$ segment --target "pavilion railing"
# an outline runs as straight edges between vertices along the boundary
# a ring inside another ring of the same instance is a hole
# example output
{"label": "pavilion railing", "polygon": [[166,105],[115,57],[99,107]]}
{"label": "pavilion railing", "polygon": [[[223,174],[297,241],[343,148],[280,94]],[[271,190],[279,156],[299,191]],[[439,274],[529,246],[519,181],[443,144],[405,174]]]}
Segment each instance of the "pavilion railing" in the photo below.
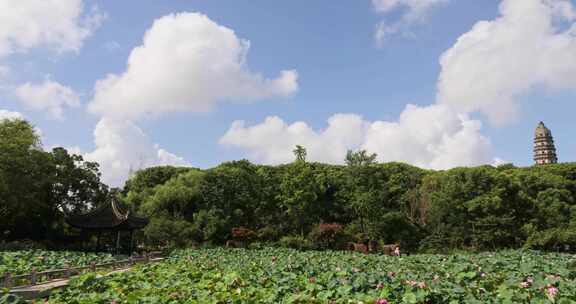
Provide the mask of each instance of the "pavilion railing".
{"label": "pavilion railing", "polygon": [[94,272],[105,269],[109,270],[120,269],[132,266],[138,263],[147,263],[160,260],[158,253],[154,252],[150,254],[145,254],[141,257],[131,257],[128,259],[105,263],[97,264],[93,262],[86,266],[73,267],[69,266],[64,269],[59,269],[37,272],[34,268],[30,273],[18,275],[13,275],[10,273],[6,273],[0,276],[0,289],[5,288],[10,289],[18,287],[23,287],[32,286],[56,280],[67,279],[71,278],[73,276],[88,272]]}

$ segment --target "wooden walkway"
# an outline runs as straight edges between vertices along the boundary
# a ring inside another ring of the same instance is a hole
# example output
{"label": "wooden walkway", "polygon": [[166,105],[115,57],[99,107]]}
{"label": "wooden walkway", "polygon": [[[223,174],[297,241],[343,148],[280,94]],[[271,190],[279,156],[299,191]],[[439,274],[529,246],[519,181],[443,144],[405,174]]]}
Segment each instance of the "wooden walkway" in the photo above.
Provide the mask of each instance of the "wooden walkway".
{"label": "wooden walkway", "polygon": [[[48,297],[53,290],[61,288],[68,286],[69,282],[72,277],[69,278],[57,279],[46,282],[39,284],[25,286],[21,286],[15,287],[9,290],[9,293],[20,297],[27,300],[42,298]],[[132,265],[126,268],[118,269],[114,270],[105,274],[104,276],[107,276],[119,273],[130,271],[134,266]],[[146,261],[149,262],[159,262],[165,259],[161,258],[152,258]]]}

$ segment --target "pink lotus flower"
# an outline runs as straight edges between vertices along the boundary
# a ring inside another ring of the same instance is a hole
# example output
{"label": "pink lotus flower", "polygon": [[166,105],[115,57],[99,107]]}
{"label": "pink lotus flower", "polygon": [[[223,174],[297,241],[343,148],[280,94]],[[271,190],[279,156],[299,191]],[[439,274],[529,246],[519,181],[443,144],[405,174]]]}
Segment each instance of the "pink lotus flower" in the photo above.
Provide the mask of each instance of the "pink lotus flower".
{"label": "pink lotus flower", "polygon": [[558,293],[558,288],[557,288],[553,286],[549,286],[546,288],[546,292],[549,298],[554,299]]}
{"label": "pink lotus flower", "polygon": [[378,289],[383,289],[384,288],[384,284],[380,282],[376,285],[377,290]]}
{"label": "pink lotus flower", "polygon": [[383,299],[377,299],[375,302],[375,304],[389,304],[389,302],[387,300]]}

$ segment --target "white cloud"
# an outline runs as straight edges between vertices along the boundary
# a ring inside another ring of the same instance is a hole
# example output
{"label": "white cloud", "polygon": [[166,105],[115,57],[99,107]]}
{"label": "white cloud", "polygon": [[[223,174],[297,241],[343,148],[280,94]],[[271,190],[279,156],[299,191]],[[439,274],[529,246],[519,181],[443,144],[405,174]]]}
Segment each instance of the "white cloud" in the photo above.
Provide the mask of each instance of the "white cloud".
{"label": "white cloud", "polygon": [[449,0],[372,0],[372,5],[377,12],[384,14],[389,14],[396,11],[402,11],[401,16],[398,21],[392,22],[382,21],[376,26],[376,30],[374,36],[375,40],[379,46],[383,45],[389,36],[408,31],[415,25],[418,24],[423,23],[431,10],[440,5],[449,2]]}
{"label": "white cloud", "polygon": [[41,46],[46,46],[59,52],[70,51],[78,51],[87,37],[100,25],[103,15],[95,8],[89,14],[85,14],[82,0],[1,0],[0,5],[0,58],[19,52],[25,52],[30,49]]}
{"label": "white cloud", "polygon": [[422,21],[426,16],[430,10],[437,6],[446,3],[450,0],[372,0],[373,7],[377,12],[384,13],[389,13],[396,10],[404,8],[405,10],[403,18],[410,21]]}
{"label": "white cloud", "polygon": [[121,186],[123,182],[127,179],[130,172],[153,166],[166,165],[187,166],[189,165],[184,159],[169,152],[152,143],[147,135],[137,126],[132,121],[103,118],[98,123],[94,131],[96,149],[89,153],[83,154],[86,160],[98,162],[101,166],[102,180],[106,183],[112,186]]}
{"label": "white cloud", "polygon": [[278,117],[268,117],[263,123],[246,128],[244,121],[235,121],[228,131],[220,140],[220,144],[241,148],[247,150],[250,158],[255,161],[270,164],[286,163],[294,160],[292,152],[295,145],[303,145],[308,151],[308,160],[342,164],[347,150],[365,149],[378,154],[378,160],[382,162],[393,161],[402,161],[426,168],[443,169],[452,167],[477,165],[491,162],[491,143],[480,132],[481,125],[479,121],[469,119],[466,115],[460,115],[443,105],[433,105],[426,107],[408,105],[397,122],[379,121],[369,122],[354,114],[338,114],[329,118],[327,129],[316,131],[303,122],[288,124]]}
{"label": "white cloud", "polygon": [[38,84],[26,83],[16,88],[15,92],[17,97],[28,109],[39,111],[47,111],[48,116],[55,119],[62,119],[65,106],[66,107],[78,107],[80,104],[80,97],[70,88],[47,78],[43,83]]}
{"label": "white cloud", "polygon": [[337,114],[328,119],[328,126],[325,130],[315,131],[303,122],[296,122],[290,125],[286,124],[281,118],[275,116],[266,118],[264,122],[256,126],[246,127],[244,121],[235,121],[227,132],[220,140],[220,144],[242,148],[248,150],[251,158],[256,161],[271,164],[286,163],[295,159],[292,151],[296,145],[302,145],[307,148],[309,160],[333,163],[342,162],[348,148],[361,145],[367,126],[360,116],[353,114]]}
{"label": "white cloud", "polygon": [[21,113],[0,109],[0,120],[11,119],[24,119],[23,115]]}
{"label": "white cloud", "polygon": [[470,166],[484,164],[492,162],[492,148],[489,140],[480,133],[481,121],[472,120],[465,115],[459,114],[448,107],[443,105],[432,105],[425,107],[420,107],[409,104],[401,114],[398,122],[375,121],[371,124],[364,141],[363,148],[369,151],[378,153],[380,161],[401,161],[425,168],[440,169],[445,169],[457,166]]}
{"label": "white cloud", "polygon": [[[500,5],[500,17],[491,21],[480,21],[468,32],[462,35],[453,47],[444,53],[440,61],[442,68],[438,83],[437,102],[448,104],[463,112],[479,111],[487,115],[491,122],[499,126],[515,119],[518,113],[518,98],[537,86],[555,89],[576,89],[576,24],[570,22],[576,20],[576,14],[573,6],[569,0],[503,0]],[[571,24],[566,28],[566,22]]]}
{"label": "white cloud", "polygon": [[[14,120],[12,119],[26,120],[26,118],[21,113],[17,112],[0,109],[0,121],[5,120]],[[44,135],[42,131],[39,127],[34,127],[34,130],[36,134],[40,139],[41,142],[45,140]]]}
{"label": "white cloud", "polygon": [[246,56],[249,50],[250,43],[237,37],[233,31],[210,20],[207,16],[196,13],[182,13],[165,16],[156,20],[144,37],[143,44],[133,49],[128,60],[126,71],[119,75],[112,74],[97,82],[95,89],[95,95],[89,106],[90,111],[110,117],[137,118],[146,115],[158,115],[163,113],[187,111],[192,112],[207,112],[219,101],[249,101],[274,97],[287,97],[298,90],[297,73],[291,70],[282,71],[279,77],[272,79],[265,78],[260,74],[251,72],[246,65]]}

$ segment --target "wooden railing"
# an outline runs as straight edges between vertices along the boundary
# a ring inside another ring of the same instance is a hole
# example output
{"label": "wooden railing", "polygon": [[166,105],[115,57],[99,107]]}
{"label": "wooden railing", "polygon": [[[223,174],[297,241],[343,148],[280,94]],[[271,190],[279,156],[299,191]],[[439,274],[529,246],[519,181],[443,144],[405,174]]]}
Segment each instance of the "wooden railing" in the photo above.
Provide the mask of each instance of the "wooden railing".
{"label": "wooden railing", "polygon": [[141,257],[131,257],[128,259],[99,264],[93,262],[86,266],[74,267],[69,266],[64,269],[59,269],[37,272],[34,268],[29,274],[13,275],[7,272],[1,277],[0,284],[0,288],[5,288],[9,289],[17,287],[31,286],[55,280],[63,279],[67,279],[73,276],[87,272],[96,272],[97,270],[126,268],[134,265],[137,263],[148,263],[152,260],[157,260],[160,256],[154,252],[150,254],[145,254]]}

